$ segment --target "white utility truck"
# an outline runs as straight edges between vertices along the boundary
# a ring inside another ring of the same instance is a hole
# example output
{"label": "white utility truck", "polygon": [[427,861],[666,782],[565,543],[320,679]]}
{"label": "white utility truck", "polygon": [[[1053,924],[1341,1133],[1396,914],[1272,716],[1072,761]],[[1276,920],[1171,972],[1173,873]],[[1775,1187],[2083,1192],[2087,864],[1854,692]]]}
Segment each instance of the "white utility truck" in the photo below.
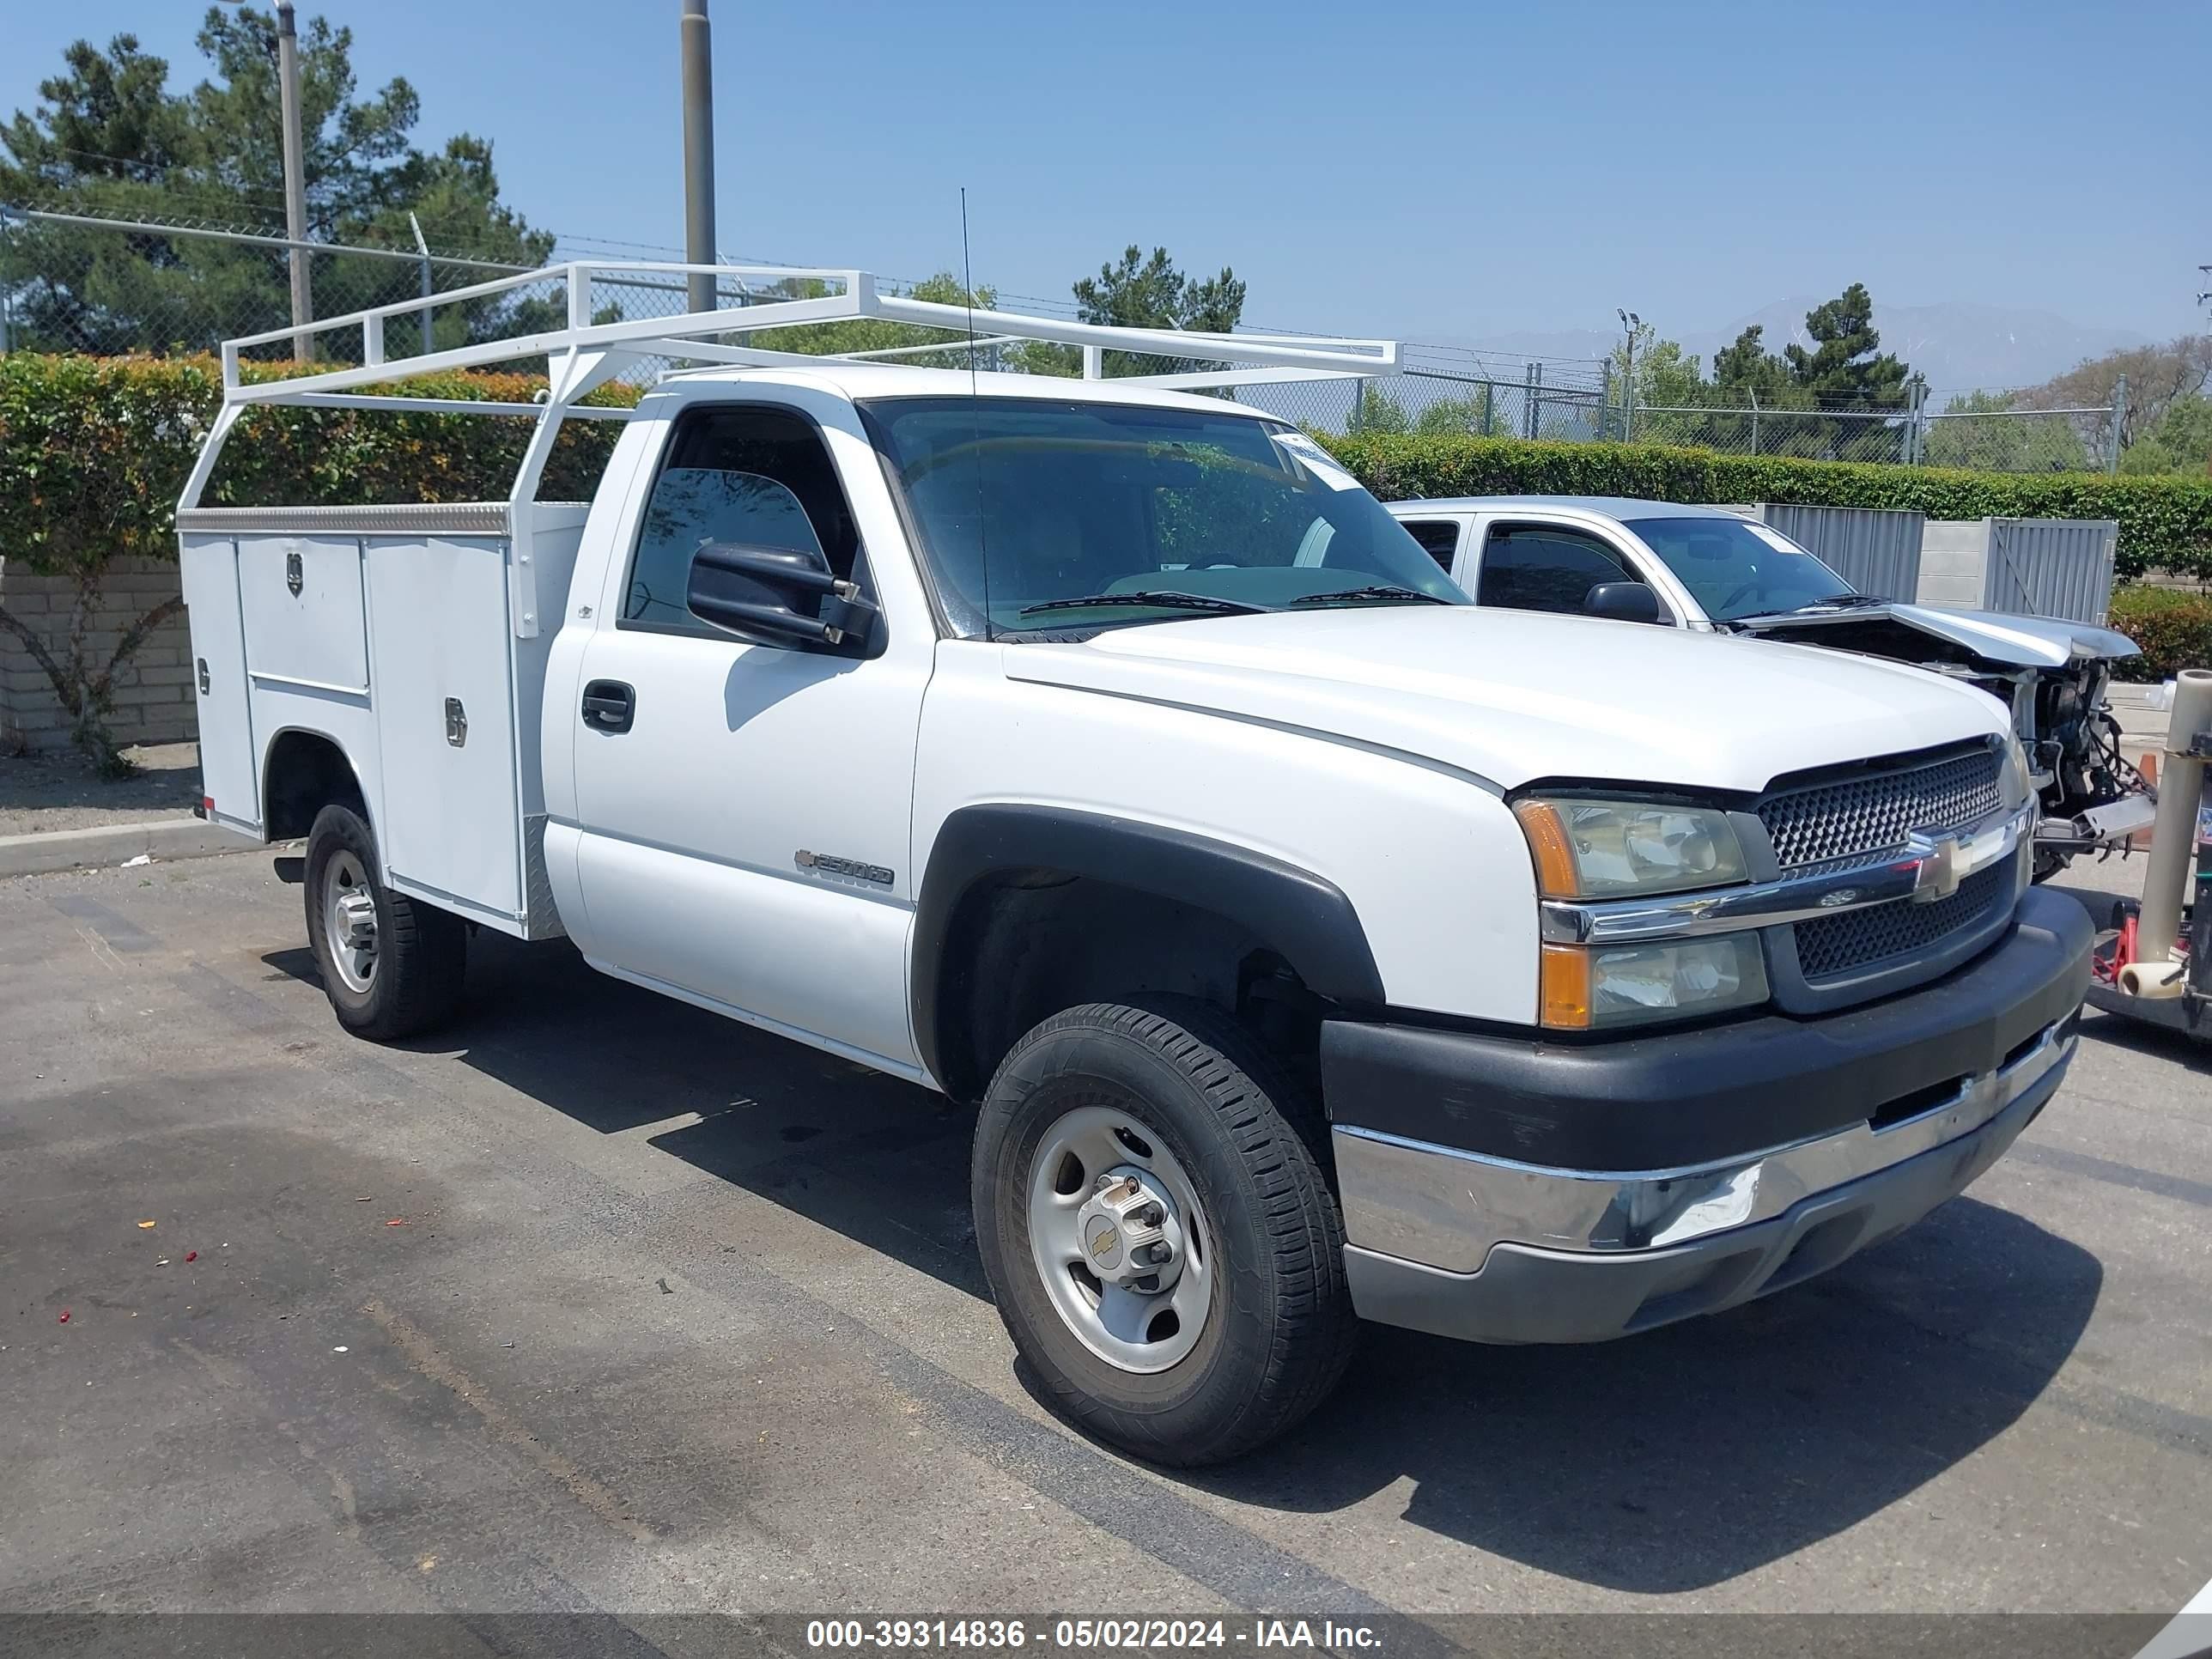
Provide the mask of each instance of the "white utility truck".
{"label": "white utility truck", "polygon": [[[1970,685],[1834,652],[1474,606],[1381,505],[1304,434],[1232,398],[1248,383],[1388,372],[1389,342],[1165,334],[988,313],[970,355],[1041,339],[1080,349],[1084,378],[964,372],[768,350],[775,329],[845,317],[967,330],[962,310],[886,294],[862,272],[812,272],[823,298],[595,325],[594,281],[672,283],[687,267],[569,266],[568,328],[386,362],[380,310],[312,325],[359,331],[363,366],[252,384],[226,347],[224,404],[179,510],[210,817],[264,841],[303,837],[307,927],[338,1021],[367,1038],[398,1037],[453,1009],[471,928],[571,940],[596,969],[979,1105],[971,1190],[981,1259],[1014,1343],[1073,1420],[1148,1459],[1188,1465],[1234,1456],[1284,1430],[1330,1391],[1362,1317],[1493,1343],[1596,1341],[1726,1307],[1809,1278],[1923,1215],[1984,1170],[2053,1096],[2073,1052],[2091,938],[2081,907],[2027,884],[2034,799],[2002,708]],[[233,424],[255,405],[423,409],[364,389],[417,374],[533,357],[550,363],[544,402],[428,406],[536,423],[507,501],[441,506],[201,507]],[[535,499],[555,431],[573,418],[626,422],[589,504]],[[659,358],[711,366],[661,376],[634,410],[579,406],[588,390]],[[1174,373],[1104,379],[1107,351],[1182,359]],[[441,299],[492,298],[545,274]]]}

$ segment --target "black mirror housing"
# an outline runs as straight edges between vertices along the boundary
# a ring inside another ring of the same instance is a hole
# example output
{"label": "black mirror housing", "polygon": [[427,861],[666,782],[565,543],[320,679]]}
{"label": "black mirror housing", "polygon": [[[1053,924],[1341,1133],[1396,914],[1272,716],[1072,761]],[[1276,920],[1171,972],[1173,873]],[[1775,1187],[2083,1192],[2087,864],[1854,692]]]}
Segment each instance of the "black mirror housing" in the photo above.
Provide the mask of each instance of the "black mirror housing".
{"label": "black mirror housing", "polygon": [[690,613],[713,626],[757,643],[865,655],[874,641],[880,613],[852,582],[838,580],[818,552],[709,542],[694,555],[687,581],[686,603]]}
{"label": "black mirror housing", "polygon": [[1597,584],[1589,588],[1581,607],[1584,615],[1627,622],[1659,624],[1668,621],[1656,592],[1649,585],[1641,581],[1625,580]]}

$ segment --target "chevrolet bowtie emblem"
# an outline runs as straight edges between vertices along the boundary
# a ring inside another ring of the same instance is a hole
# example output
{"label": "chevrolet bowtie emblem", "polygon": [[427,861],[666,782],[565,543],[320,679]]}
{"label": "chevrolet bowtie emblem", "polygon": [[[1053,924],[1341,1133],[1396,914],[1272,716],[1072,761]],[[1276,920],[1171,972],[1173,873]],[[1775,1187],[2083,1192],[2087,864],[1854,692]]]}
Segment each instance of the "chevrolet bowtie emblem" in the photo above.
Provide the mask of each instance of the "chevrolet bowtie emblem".
{"label": "chevrolet bowtie emblem", "polygon": [[1916,831],[1911,840],[1921,860],[1913,895],[1916,901],[1932,902],[1948,898],[1956,893],[1962,879],[1962,842],[1954,834]]}

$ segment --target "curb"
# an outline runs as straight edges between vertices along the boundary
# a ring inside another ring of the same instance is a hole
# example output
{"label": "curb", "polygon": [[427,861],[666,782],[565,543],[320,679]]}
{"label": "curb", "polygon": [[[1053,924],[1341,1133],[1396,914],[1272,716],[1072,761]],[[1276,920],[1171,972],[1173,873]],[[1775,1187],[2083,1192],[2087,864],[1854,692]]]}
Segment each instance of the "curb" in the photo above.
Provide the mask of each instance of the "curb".
{"label": "curb", "polygon": [[258,850],[262,844],[247,836],[191,817],[0,837],[0,878],[86,867],[113,867],[142,854],[163,861]]}

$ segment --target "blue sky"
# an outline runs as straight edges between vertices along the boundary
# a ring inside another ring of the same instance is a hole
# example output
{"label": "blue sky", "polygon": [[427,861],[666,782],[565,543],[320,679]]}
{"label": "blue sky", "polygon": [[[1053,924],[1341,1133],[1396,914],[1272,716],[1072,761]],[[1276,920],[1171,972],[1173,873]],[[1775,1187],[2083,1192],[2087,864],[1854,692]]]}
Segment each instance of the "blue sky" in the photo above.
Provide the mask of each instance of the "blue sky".
{"label": "blue sky", "polygon": [[[2212,6],[2152,3],[1674,0],[1654,4],[1171,3],[1100,5],[716,3],[720,240],[728,254],[921,276],[958,263],[958,186],[969,187],[976,279],[1012,294],[1055,295],[1127,242],[1164,243],[1188,269],[1233,265],[1250,283],[1248,323],[1433,338],[1607,325],[1623,305],[1673,332],[1723,323],[1785,295],[1827,295],[1857,279],[1890,305],[1984,301],[2162,337],[2204,325],[2196,266],[2212,260]],[[364,84],[404,74],[422,95],[422,143],[467,129],[491,137],[507,197],[534,222],[568,234],[669,245],[681,240],[677,0],[332,0],[302,6],[352,25]],[[187,85],[200,76],[195,0],[5,3],[0,27],[0,112],[29,106],[70,39],[132,31]]]}

